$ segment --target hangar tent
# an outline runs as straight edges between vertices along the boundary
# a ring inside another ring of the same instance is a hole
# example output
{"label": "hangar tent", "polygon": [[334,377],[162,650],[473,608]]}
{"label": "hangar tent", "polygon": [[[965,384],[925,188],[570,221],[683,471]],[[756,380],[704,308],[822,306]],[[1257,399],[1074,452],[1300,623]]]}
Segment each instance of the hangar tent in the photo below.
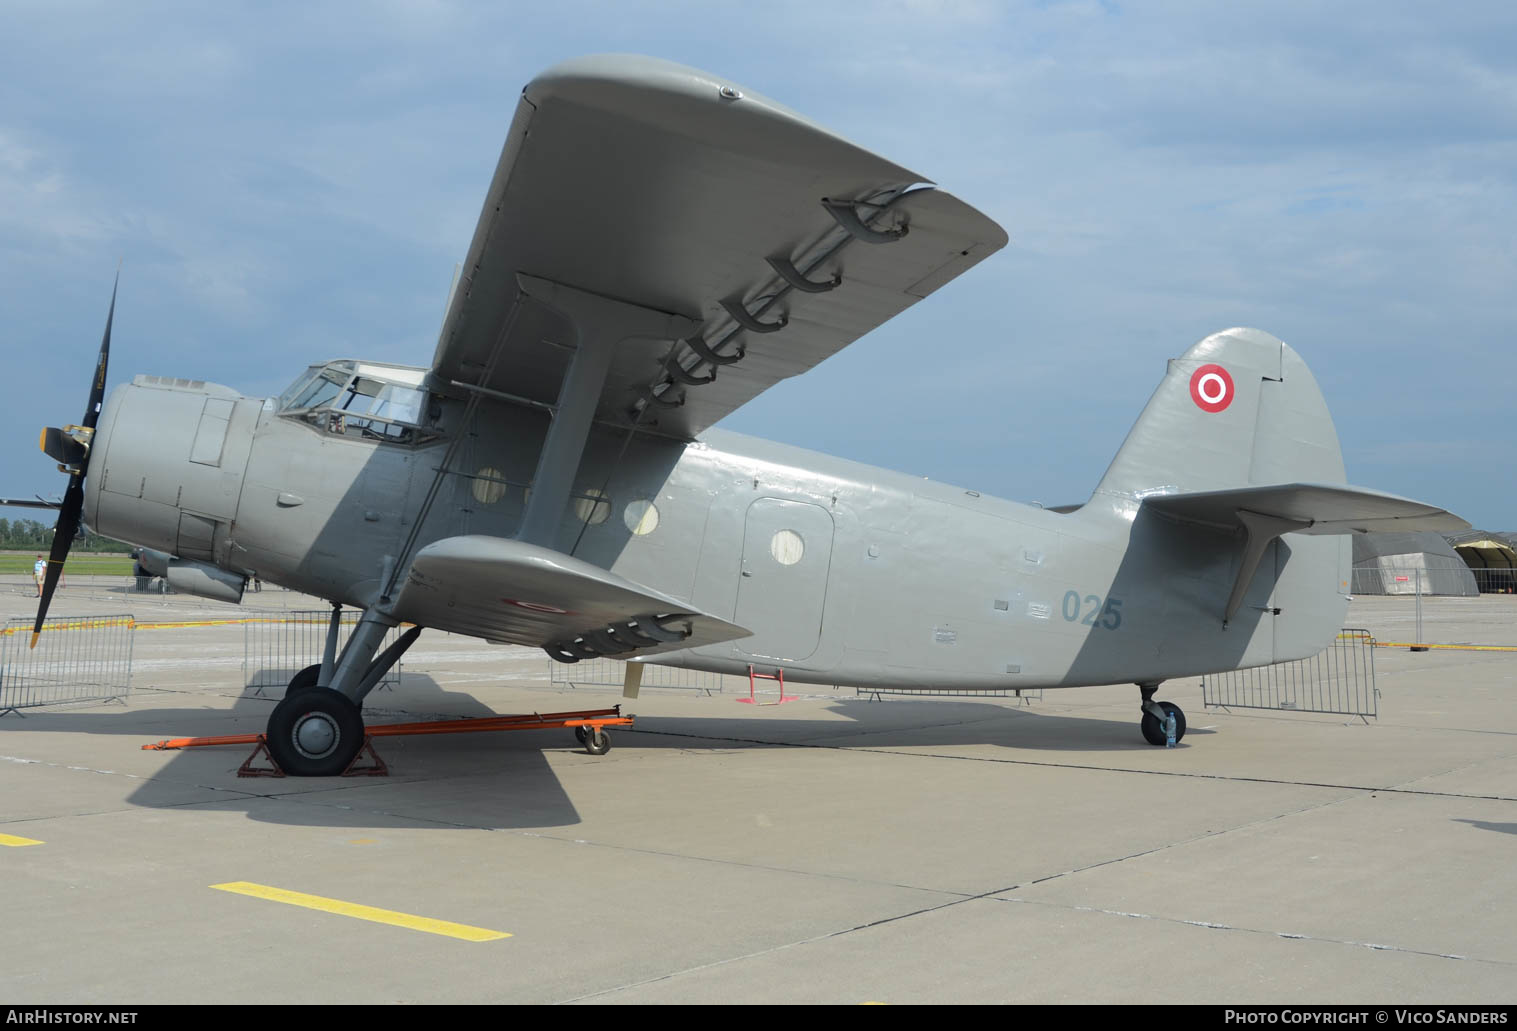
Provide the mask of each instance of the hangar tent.
{"label": "hangar tent", "polygon": [[1434,532],[1360,533],[1352,537],[1353,555],[1352,594],[1414,594],[1420,587],[1421,593],[1429,595],[1474,596],[1480,592],[1475,577],[1466,563],[1444,537]]}
{"label": "hangar tent", "polygon": [[1447,540],[1471,571],[1482,593],[1517,593],[1517,534],[1472,530],[1461,534],[1449,536]]}

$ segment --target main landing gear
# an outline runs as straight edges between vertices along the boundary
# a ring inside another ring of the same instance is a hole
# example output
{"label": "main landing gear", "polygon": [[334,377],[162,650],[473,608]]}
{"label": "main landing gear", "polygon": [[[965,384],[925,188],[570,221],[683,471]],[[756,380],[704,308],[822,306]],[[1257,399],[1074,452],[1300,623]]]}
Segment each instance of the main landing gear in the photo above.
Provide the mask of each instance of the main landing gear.
{"label": "main landing gear", "polygon": [[265,731],[267,749],[280,770],[295,776],[339,776],[349,768],[363,746],[365,733],[361,710],[362,701],[417,638],[422,628],[414,626],[376,657],[375,650],[395,621],[367,609],[339,656],[337,648],[341,608],[334,605],[322,663],[302,670],[291,679],[285,696],[272,711]]}
{"label": "main landing gear", "polygon": [[291,693],[276,706],[268,722],[266,737],[269,750],[280,769],[292,776],[332,776],[342,774],[352,763],[362,746],[364,738],[364,724],[359,706],[337,691],[312,687]]}
{"label": "main landing gear", "polygon": [[1140,689],[1142,715],[1140,729],[1146,741],[1152,745],[1173,747],[1184,737],[1186,726],[1184,713],[1176,704],[1166,701],[1155,702],[1153,698],[1159,684],[1137,684]]}

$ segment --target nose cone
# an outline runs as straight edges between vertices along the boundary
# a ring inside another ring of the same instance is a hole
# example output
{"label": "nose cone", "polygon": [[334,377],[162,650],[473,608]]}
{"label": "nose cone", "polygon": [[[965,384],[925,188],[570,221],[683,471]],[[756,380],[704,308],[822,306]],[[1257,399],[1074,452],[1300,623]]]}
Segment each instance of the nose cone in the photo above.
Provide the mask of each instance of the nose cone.
{"label": "nose cone", "polygon": [[261,404],[216,384],[141,376],[110,394],[97,427],[86,483],[85,519],[97,533],[185,557],[216,562],[236,513],[246,461]]}

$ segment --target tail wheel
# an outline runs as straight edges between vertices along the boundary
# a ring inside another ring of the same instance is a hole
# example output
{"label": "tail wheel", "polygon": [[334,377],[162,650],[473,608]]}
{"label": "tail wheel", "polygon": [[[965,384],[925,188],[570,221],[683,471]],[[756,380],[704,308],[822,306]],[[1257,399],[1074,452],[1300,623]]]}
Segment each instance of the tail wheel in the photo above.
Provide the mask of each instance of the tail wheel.
{"label": "tail wheel", "polygon": [[268,750],[284,773],[295,776],[337,776],[347,770],[362,747],[364,739],[364,724],[358,706],[339,692],[312,687],[289,694],[277,704],[268,721],[266,736]]}
{"label": "tail wheel", "polygon": [[[1152,714],[1144,712],[1141,722],[1141,730],[1144,737],[1150,744],[1161,747],[1167,745],[1167,736],[1162,722]],[[1183,711],[1173,703],[1165,701],[1158,703],[1168,715],[1173,715],[1175,719],[1175,740],[1177,745],[1185,734],[1186,723]]]}

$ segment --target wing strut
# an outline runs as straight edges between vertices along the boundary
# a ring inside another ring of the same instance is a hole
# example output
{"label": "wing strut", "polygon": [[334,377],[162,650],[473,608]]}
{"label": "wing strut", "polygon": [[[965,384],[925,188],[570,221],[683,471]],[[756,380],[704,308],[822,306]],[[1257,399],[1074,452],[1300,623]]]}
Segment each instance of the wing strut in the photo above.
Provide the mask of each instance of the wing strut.
{"label": "wing strut", "polygon": [[627,303],[545,279],[518,273],[518,286],[524,294],[565,316],[573,325],[578,339],[576,349],[561,385],[556,408],[539,459],[517,540],[552,548],[616,347],[627,339],[675,340],[693,334],[699,325],[694,319]]}

